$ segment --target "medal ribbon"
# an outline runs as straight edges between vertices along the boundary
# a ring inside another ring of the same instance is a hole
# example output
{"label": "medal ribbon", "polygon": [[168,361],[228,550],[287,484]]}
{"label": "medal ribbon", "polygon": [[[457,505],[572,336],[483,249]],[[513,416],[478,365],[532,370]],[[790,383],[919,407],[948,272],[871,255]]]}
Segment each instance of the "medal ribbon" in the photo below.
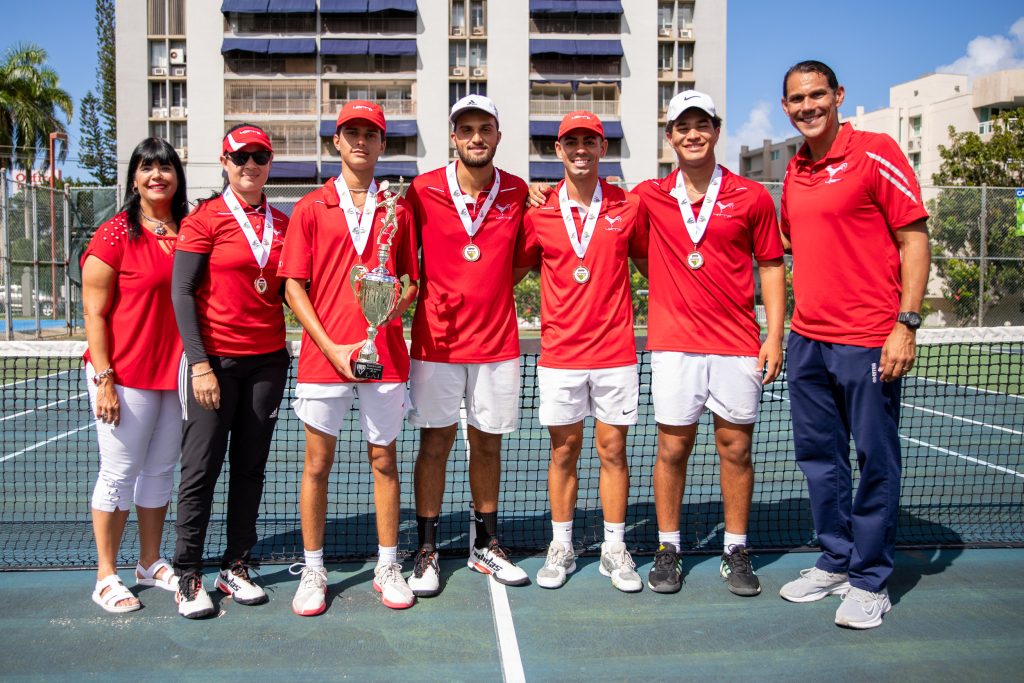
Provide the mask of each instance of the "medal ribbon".
{"label": "medal ribbon", "polygon": [[699,216],[695,218],[692,206],[688,198],[682,169],[678,171],[675,189],[671,192],[676,198],[682,218],[693,243],[695,249],[702,238],[710,221],[721,186],[722,172],[721,167],[716,165],[715,169],[705,195]]}
{"label": "medal ribbon", "polygon": [[358,254],[362,256],[372,228],[374,216],[377,204],[376,197],[378,186],[375,178],[371,183],[367,191],[367,195],[360,218],[356,218],[357,211],[346,183],[340,174],[334,181],[339,198],[339,203],[343,211],[350,235],[354,246]]}
{"label": "medal ribbon", "polygon": [[562,219],[567,231],[569,239],[574,251],[582,262],[592,237],[600,212],[602,200],[602,189],[599,181],[595,188],[590,206],[583,223],[582,235],[578,237],[575,223],[570,206],[566,184],[563,182],[558,195]]}
{"label": "medal ribbon", "polygon": [[263,236],[262,241],[258,238],[238,199],[229,186],[224,192],[222,196],[225,202],[247,239],[251,250],[261,271],[265,266],[269,258],[274,235],[272,210],[268,202],[265,211]]}
{"label": "medal ribbon", "polygon": [[458,184],[456,176],[456,161],[447,165],[446,172],[448,187],[460,219],[471,240],[479,230],[500,189],[500,175],[498,169],[494,169],[495,178],[492,187],[475,219],[470,221],[469,214],[463,194]]}

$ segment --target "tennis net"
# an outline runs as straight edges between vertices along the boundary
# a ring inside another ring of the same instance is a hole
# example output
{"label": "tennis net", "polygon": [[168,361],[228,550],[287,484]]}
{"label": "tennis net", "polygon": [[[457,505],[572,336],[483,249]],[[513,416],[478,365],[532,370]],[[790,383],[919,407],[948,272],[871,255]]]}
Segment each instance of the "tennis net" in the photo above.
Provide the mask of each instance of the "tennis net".
{"label": "tennis net", "polygon": [[[1024,545],[1024,327],[920,330],[918,361],[902,392],[903,483],[897,541],[900,546]],[[96,559],[88,507],[100,460],[82,367],[83,342],[16,342],[0,344],[0,568],[94,565]],[[794,462],[786,374],[764,391],[753,444],[756,480],[749,532],[751,546],[762,550],[810,547],[816,544],[803,476]],[[500,527],[502,541],[519,554],[543,550],[551,537],[546,481],[549,452],[548,434],[537,422],[536,342],[523,340],[520,429],[504,439]],[[304,452],[303,428],[288,406],[295,386],[294,361],[269,463],[255,556],[263,562],[292,560],[302,553],[298,502]],[[332,559],[371,557],[376,551],[371,475],[357,421],[352,418],[340,436],[329,492],[326,555]],[[657,549],[657,527],[651,486],[657,433],[650,398],[650,354],[640,352],[641,391],[639,422],[629,433],[630,488],[627,517],[627,543],[640,554]],[[681,519],[684,551],[720,552],[723,521],[716,454],[709,415],[704,414],[690,463]],[[442,553],[464,553],[468,542],[470,497],[465,439],[459,437],[451,454],[438,536]],[[589,419],[579,470],[575,541],[580,551],[594,551],[603,537],[598,485],[599,467]],[[407,426],[397,441],[402,482],[400,548],[413,551],[416,540],[412,477],[419,433]],[[220,558],[224,538],[225,471],[218,488],[207,544],[208,558]],[[130,521],[118,562],[134,564],[138,531]],[[173,501],[164,541],[166,553],[173,547]]]}

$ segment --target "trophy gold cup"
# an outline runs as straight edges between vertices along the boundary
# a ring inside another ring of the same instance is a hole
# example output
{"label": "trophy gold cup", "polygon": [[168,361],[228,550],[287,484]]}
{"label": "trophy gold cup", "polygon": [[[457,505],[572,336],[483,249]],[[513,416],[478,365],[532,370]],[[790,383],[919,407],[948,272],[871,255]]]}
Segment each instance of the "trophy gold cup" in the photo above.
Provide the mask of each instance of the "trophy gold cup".
{"label": "trophy gold cup", "polygon": [[400,299],[404,283],[388,271],[386,267],[397,225],[396,214],[397,193],[388,192],[388,181],[382,181],[377,196],[383,195],[386,212],[382,228],[377,241],[377,257],[380,264],[371,270],[362,265],[355,266],[350,272],[350,282],[357,302],[368,323],[366,341],[353,364],[353,374],[360,379],[380,380],[383,375],[383,365],[378,362],[379,356],[375,340],[379,328],[394,311]]}

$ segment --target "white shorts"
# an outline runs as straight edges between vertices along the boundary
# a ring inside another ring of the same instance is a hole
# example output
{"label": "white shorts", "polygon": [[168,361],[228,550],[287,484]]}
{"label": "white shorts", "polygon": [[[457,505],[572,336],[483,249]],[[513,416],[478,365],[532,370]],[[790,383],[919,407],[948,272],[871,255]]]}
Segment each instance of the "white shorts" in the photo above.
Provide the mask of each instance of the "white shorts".
{"label": "white shorts", "polygon": [[543,426],[574,425],[590,415],[608,425],[634,425],[637,421],[639,386],[637,367],[633,365],[589,370],[537,367],[538,386],[540,395],[539,420]]}
{"label": "white shorts", "polygon": [[336,436],[341,430],[355,398],[359,399],[359,420],[362,433],[366,441],[376,445],[387,446],[399,436],[405,415],[406,393],[404,383],[334,383],[330,384],[298,383],[296,387],[296,397],[292,403],[292,408],[303,423],[321,432]]}
{"label": "white shorts", "polygon": [[654,351],[651,355],[652,379],[652,393],[656,422],[672,426],[686,426],[696,423],[706,407],[716,415],[736,424],[751,424],[756,422],[762,387],[762,376],[757,367],[757,358],[749,356],[730,356],[664,351]]}
{"label": "white shorts", "polygon": [[410,383],[411,406],[408,419],[413,426],[424,428],[446,427],[459,422],[460,410],[464,397],[468,424],[484,432],[495,434],[511,433],[516,429],[518,420],[520,385],[520,358],[477,364],[454,364],[415,360],[411,360]]}
{"label": "white shorts", "polygon": [[[107,512],[130,509],[133,502],[141,508],[160,508],[169,503],[173,487],[174,473],[180,458],[182,415],[177,390],[150,390],[125,387],[114,384],[119,403],[120,420],[117,426],[95,419],[100,456],[100,467],[91,502],[92,508]],[[91,363],[87,363],[85,371],[91,409],[94,417],[97,389],[92,380],[96,373]]]}

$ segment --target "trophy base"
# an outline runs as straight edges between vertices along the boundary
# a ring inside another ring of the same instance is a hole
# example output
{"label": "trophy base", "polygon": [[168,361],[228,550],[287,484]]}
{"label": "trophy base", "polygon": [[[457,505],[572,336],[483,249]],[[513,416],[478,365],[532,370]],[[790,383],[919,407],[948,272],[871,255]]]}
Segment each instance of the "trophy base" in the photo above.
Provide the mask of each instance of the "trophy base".
{"label": "trophy base", "polygon": [[383,373],[383,365],[379,363],[356,360],[353,365],[353,372],[354,376],[360,379],[377,380],[382,379]]}

